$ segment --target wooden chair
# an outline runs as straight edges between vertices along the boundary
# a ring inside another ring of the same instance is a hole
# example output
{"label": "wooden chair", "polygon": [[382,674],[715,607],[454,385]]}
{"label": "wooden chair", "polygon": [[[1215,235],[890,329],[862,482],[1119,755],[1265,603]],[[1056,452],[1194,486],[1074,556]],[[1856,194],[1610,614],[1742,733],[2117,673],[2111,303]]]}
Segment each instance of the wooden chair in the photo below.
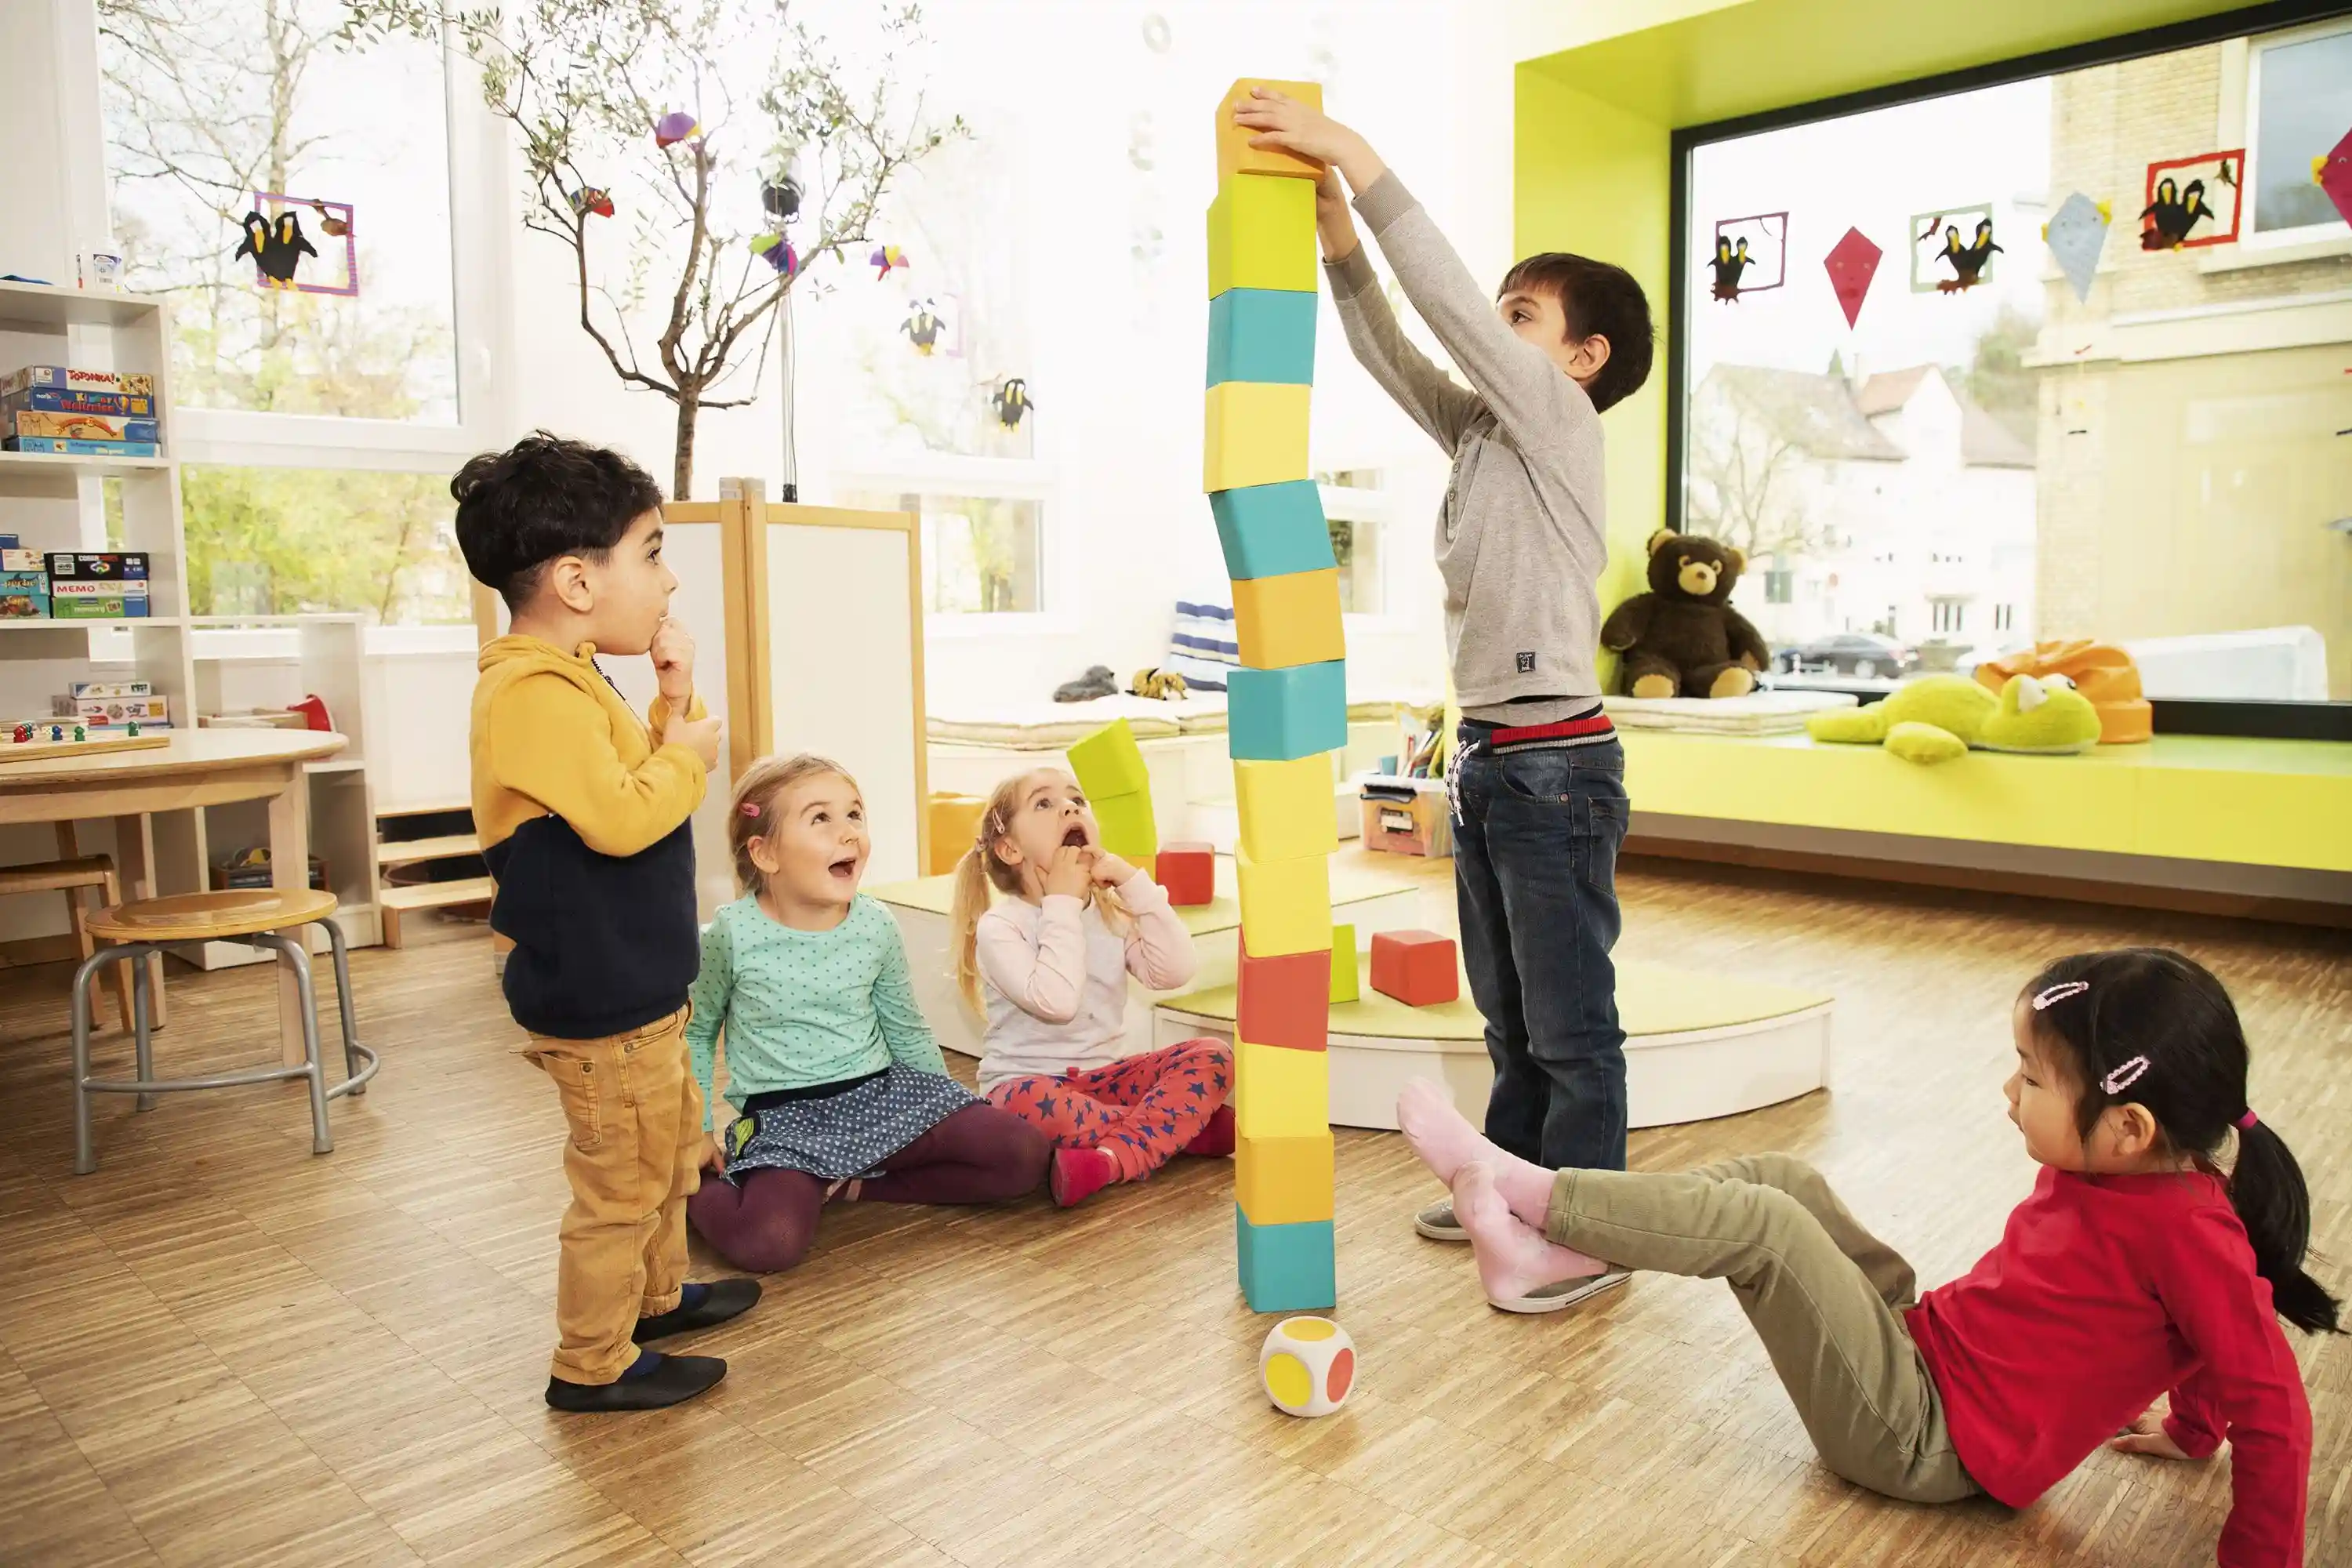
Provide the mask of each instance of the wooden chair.
{"label": "wooden chair", "polygon": [[[377,1054],[357,1041],[347,946],[334,918],[338,903],[332,894],[306,889],[257,889],[205,892],[140,900],[99,911],[87,921],[92,936],[121,945],[86,959],[77,971],[72,990],[75,1173],[87,1174],[96,1168],[88,1097],[93,1092],[132,1092],[138,1111],[152,1110],[154,1095],[302,1079],[310,1089],[315,1154],[332,1150],[326,1104],[332,1098],[362,1092],[379,1067]],[[189,1079],[154,1079],[149,1018],[149,955],[163,952],[165,942],[229,941],[276,952],[293,972],[299,1002],[306,1059],[303,1064]],[[135,1079],[101,1080],[89,1075],[90,989],[99,968],[128,957],[132,963]],[[330,1089],[323,1068],[309,954],[295,928],[313,924],[326,928],[336,976],[346,1079]]]}
{"label": "wooden chair", "polygon": [[[80,856],[72,823],[54,824],[59,859],[0,868],[0,896],[53,892],[65,893],[70,925],[82,960],[92,958],[96,948],[86,921],[86,890],[96,889],[101,910],[121,901],[113,858],[106,855]],[[133,1028],[131,987],[127,963],[112,972],[123,1029]],[[156,1026],[163,1026],[163,1007],[159,978],[156,1005]]]}

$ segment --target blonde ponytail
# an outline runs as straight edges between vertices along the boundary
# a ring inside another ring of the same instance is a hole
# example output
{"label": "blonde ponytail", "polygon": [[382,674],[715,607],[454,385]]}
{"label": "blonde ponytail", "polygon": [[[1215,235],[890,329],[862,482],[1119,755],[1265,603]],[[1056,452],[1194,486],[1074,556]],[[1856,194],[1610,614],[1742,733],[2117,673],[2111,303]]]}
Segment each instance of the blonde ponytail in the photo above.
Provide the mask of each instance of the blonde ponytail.
{"label": "blonde ponytail", "polygon": [[956,864],[950,919],[953,978],[959,994],[974,1016],[985,1016],[977,956],[977,925],[992,904],[988,862],[992,857],[985,842],[977,842],[966,850]]}

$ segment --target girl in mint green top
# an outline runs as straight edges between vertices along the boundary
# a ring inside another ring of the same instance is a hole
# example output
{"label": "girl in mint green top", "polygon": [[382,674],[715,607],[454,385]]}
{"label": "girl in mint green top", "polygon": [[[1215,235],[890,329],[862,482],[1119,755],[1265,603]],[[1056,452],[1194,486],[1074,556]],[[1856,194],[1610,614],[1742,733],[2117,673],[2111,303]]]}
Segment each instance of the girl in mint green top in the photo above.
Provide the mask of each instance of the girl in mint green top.
{"label": "girl in mint green top", "polygon": [[838,763],[803,755],[755,763],[738,784],[729,824],[742,897],[722,908],[704,932],[688,1037],[695,1075],[710,1105],[717,1051],[728,1059],[730,1100],[739,1108],[722,1143],[706,1152],[706,1179],[687,1203],[689,1223],[736,1267],[767,1273],[793,1266],[813,1241],[820,1208],[835,1196],[913,1203],[982,1203],[1030,1192],[1044,1177],[1049,1146],[1027,1121],[983,1102],[951,1077],[913,997],[903,940],[888,910],[856,889],[870,851],[862,797]]}
{"label": "girl in mint green top", "polygon": [[767,916],[753,894],[722,907],[702,935],[700,973],[690,992],[693,1014],[686,1034],[707,1108],[712,1100],[715,1047],[722,1023],[726,1026],[730,1101],[740,1106],[750,1095],[841,1082],[882,1071],[895,1062],[921,1072],[944,1076],[947,1066],[912,994],[909,967],[897,923],[878,900],[855,894],[843,921],[830,931],[797,930]]}

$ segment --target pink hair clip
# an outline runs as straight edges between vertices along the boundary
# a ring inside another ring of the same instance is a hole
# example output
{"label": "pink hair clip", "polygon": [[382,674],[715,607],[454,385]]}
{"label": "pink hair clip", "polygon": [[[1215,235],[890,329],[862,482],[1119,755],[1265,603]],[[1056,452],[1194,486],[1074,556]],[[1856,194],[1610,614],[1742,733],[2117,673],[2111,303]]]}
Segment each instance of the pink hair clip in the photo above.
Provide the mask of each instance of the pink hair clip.
{"label": "pink hair clip", "polygon": [[2087,992],[2090,988],[2088,982],[2074,981],[2053,984],[2035,995],[2031,1004],[2035,1012],[2043,1011],[2056,1003]]}
{"label": "pink hair clip", "polygon": [[761,814],[761,808],[756,801],[746,801],[740,805],[740,809],[744,817],[758,818]]}
{"label": "pink hair clip", "polygon": [[2236,1120],[2236,1125],[2242,1130],[2250,1130],[2257,1124],[2258,1119],[2254,1111],[2250,1108]]}
{"label": "pink hair clip", "polygon": [[2115,1068],[2101,1080],[2103,1089],[2110,1096],[2118,1094],[2137,1081],[2149,1068],[2149,1060],[2144,1054],[2130,1058]]}

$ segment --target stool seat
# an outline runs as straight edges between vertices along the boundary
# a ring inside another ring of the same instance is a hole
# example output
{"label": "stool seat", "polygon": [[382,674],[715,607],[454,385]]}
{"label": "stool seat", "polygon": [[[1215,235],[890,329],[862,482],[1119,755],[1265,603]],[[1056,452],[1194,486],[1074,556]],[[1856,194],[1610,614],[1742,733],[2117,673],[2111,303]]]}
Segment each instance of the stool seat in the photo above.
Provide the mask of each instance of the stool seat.
{"label": "stool seat", "polygon": [[121,942],[150,942],[226,939],[283,929],[325,920],[336,911],[337,900],[331,892],[305,889],[246,889],[192,893],[129,902],[91,916],[88,924],[93,935]]}

